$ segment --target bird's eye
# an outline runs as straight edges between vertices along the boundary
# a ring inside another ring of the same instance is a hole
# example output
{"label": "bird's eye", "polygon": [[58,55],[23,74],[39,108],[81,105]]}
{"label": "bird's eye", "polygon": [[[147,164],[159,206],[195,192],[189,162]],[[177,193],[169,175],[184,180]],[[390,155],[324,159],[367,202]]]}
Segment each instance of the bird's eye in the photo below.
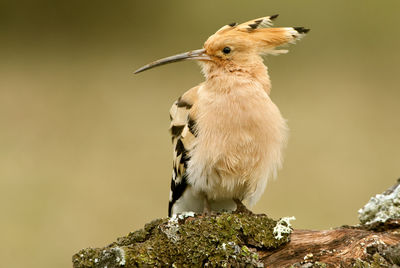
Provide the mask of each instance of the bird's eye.
{"label": "bird's eye", "polygon": [[229,47],[224,47],[222,51],[224,54],[229,54],[231,52],[231,48]]}

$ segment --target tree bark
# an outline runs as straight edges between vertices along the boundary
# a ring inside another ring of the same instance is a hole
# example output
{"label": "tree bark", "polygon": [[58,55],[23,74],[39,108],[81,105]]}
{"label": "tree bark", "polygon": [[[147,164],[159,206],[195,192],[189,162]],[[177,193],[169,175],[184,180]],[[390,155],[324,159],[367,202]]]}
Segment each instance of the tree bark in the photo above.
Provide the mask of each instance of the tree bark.
{"label": "tree bark", "polygon": [[400,265],[400,221],[396,220],[391,221],[381,225],[375,226],[371,226],[372,228],[346,226],[331,230],[316,231],[308,230],[294,230],[291,236],[291,241],[287,244],[274,251],[263,251],[260,255],[264,263],[265,267],[289,267],[292,265],[300,267],[333,267],[370,267],[367,265],[378,265],[375,267],[391,267],[394,265]]}

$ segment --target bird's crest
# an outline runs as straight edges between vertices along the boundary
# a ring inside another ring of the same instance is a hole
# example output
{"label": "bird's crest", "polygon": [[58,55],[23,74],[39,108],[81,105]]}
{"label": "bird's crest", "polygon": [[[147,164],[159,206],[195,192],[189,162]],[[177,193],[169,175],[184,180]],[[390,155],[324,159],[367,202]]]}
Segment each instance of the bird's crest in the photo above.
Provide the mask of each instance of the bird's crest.
{"label": "bird's crest", "polygon": [[273,20],[277,18],[279,15],[277,14],[275,15],[263,17],[245,22],[246,23],[239,24],[235,22],[229,24],[224,26],[217,31],[217,33],[221,33],[227,30],[235,29],[244,31],[248,31],[250,32],[254,30],[255,29],[268,28],[272,26],[273,24]]}
{"label": "bird's crest", "polygon": [[226,25],[221,28],[207,40],[204,46],[207,50],[208,53],[218,54],[220,50],[226,46],[228,46],[234,51],[236,47],[244,51],[257,51],[258,54],[280,54],[288,52],[285,50],[277,49],[277,47],[284,45],[288,43],[293,43],[297,40],[301,39],[309,30],[302,27],[294,27],[272,28],[273,22],[279,15],[273,15],[254,19],[240,24],[234,23]]}

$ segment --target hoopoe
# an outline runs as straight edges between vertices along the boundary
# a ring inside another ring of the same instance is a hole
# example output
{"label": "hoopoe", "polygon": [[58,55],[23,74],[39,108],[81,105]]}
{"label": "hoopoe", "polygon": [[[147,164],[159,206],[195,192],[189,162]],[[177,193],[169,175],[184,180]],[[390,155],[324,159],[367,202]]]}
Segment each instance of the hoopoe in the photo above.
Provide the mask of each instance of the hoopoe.
{"label": "hoopoe", "polygon": [[263,62],[262,55],[287,53],[287,50],[278,50],[277,47],[289,43],[293,43],[305,35],[310,30],[300,27],[269,28],[278,14],[253,20],[240,24],[233,23],[222,27],[205,42],[203,48],[161,59],[139,68],[135,74],[154,67],[183,60],[196,60],[201,64],[205,81],[184,93],[172,106],[170,110],[171,123],[170,128],[174,148],[172,177],[168,212],[169,216],[174,214],[192,211],[198,213],[206,213],[225,211],[248,211],[241,201],[246,200],[252,206],[263,193],[268,179],[275,176],[282,163],[282,151],[285,146],[288,134],[288,127],[278,108],[270,99],[271,84],[267,69]]}

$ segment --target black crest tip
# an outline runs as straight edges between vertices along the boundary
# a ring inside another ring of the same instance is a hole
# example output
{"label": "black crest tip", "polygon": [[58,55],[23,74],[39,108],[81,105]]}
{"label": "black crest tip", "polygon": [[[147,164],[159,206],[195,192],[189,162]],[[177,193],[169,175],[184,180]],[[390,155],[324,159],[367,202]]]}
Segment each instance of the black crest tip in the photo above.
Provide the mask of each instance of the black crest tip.
{"label": "black crest tip", "polygon": [[232,27],[233,27],[237,25],[237,23],[235,22],[231,22],[233,23],[227,24]]}
{"label": "black crest tip", "polygon": [[272,15],[268,18],[271,20],[277,19],[276,18],[280,15],[278,14],[274,14],[276,15]]}
{"label": "black crest tip", "polygon": [[255,29],[260,25],[256,23],[252,24],[247,25],[252,29]]}
{"label": "black crest tip", "polygon": [[307,33],[311,30],[309,29],[307,29],[303,27],[293,27],[293,29],[294,29],[299,33]]}

